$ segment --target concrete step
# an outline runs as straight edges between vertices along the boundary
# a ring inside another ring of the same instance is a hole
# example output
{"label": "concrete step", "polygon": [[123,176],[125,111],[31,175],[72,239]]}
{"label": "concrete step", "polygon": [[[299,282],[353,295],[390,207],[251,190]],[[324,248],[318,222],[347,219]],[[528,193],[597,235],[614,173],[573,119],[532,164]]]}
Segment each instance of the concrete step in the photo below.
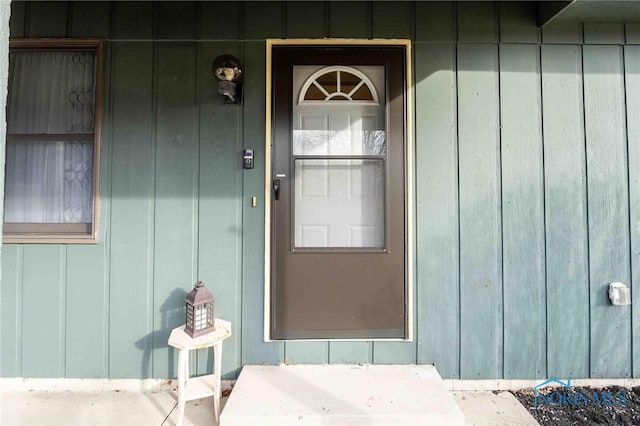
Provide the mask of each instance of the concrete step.
{"label": "concrete step", "polygon": [[253,425],[386,425],[465,425],[465,417],[434,367],[429,365],[330,365],[250,366],[244,367],[221,415],[220,426]]}
{"label": "concrete step", "polygon": [[477,391],[460,391],[452,393],[456,401],[465,415],[467,426],[540,426],[534,418],[521,403],[517,400],[515,396],[509,392]]}

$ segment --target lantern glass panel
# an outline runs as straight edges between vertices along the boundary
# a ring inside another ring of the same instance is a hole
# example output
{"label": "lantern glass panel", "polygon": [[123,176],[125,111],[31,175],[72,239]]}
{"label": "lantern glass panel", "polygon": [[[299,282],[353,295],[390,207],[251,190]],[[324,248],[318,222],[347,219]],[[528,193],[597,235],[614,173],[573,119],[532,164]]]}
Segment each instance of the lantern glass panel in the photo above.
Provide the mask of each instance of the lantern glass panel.
{"label": "lantern glass panel", "polygon": [[213,326],[214,322],[213,305],[211,302],[207,304],[207,318],[208,326]]}
{"label": "lantern glass panel", "polygon": [[193,329],[194,317],[193,312],[194,306],[188,303],[186,305],[186,318],[187,328]]}
{"label": "lantern glass panel", "polygon": [[201,330],[206,328],[208,323],[207,318],[207,311],[206,304],[202,304],[204,305],[197,305],[196,307],[195,324],[195,330]]}

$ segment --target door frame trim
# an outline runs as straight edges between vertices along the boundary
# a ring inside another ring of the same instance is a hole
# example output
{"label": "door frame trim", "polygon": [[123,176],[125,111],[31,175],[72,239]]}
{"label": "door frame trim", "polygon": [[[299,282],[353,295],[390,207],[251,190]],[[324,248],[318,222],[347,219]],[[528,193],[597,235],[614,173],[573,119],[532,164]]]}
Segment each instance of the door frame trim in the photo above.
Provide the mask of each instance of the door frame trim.
{"label": "door frame trim", "polygon": [[264,269],[264,301],[263,336],[264,342],[272,342],[270,326],[271,309],[271,205],[272,153],[271,149],[272,115],[272,89],[271,85],[272,69],[272,48],[276,45],[349,45],[374,46],[405,46],[406,76],[406,113],[404,130],[406,139],[405,156],[405,182],[406,204],[405,244],[406,254],[405,261],[406,279],[405,283],[406,295],[406,317],[407,337],[403,339],[287,339],[287,341],[392,341],[412,342],[414,338],[414,322],[415,256],[415,219],[414,142],[413,114],[412,43],[410,39],[266,39],[266,97],[265,120],[265,186],[264,191],[265,237],[264,256],[265,260]]}

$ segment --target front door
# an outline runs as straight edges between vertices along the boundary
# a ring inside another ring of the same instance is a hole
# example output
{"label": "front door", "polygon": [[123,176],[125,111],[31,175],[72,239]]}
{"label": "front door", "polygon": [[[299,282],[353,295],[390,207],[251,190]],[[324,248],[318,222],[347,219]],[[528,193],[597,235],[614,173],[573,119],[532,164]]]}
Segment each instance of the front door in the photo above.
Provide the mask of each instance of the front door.
{"label": "front door", "polygon": [[271,302],[271,339],[317,339],[406,338],[406,272],[405,109],[406,103],[405,52],[403,47],[305,46],[274,46],[272,55],[273,121],[272,145]]}

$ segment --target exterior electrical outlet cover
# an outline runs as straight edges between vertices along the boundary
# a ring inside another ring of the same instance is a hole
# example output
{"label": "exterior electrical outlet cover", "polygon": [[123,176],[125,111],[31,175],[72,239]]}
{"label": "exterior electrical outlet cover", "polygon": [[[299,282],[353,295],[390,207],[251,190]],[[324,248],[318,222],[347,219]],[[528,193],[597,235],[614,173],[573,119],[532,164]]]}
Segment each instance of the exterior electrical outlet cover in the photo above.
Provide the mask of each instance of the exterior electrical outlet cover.
{"label": "exterior electrical outlet cover", "polygon": [[610,300],[613,305],[631,305],[630,290],[624,283],[618,282],[613,282],[609,284],[609,290],[608,292]]}

